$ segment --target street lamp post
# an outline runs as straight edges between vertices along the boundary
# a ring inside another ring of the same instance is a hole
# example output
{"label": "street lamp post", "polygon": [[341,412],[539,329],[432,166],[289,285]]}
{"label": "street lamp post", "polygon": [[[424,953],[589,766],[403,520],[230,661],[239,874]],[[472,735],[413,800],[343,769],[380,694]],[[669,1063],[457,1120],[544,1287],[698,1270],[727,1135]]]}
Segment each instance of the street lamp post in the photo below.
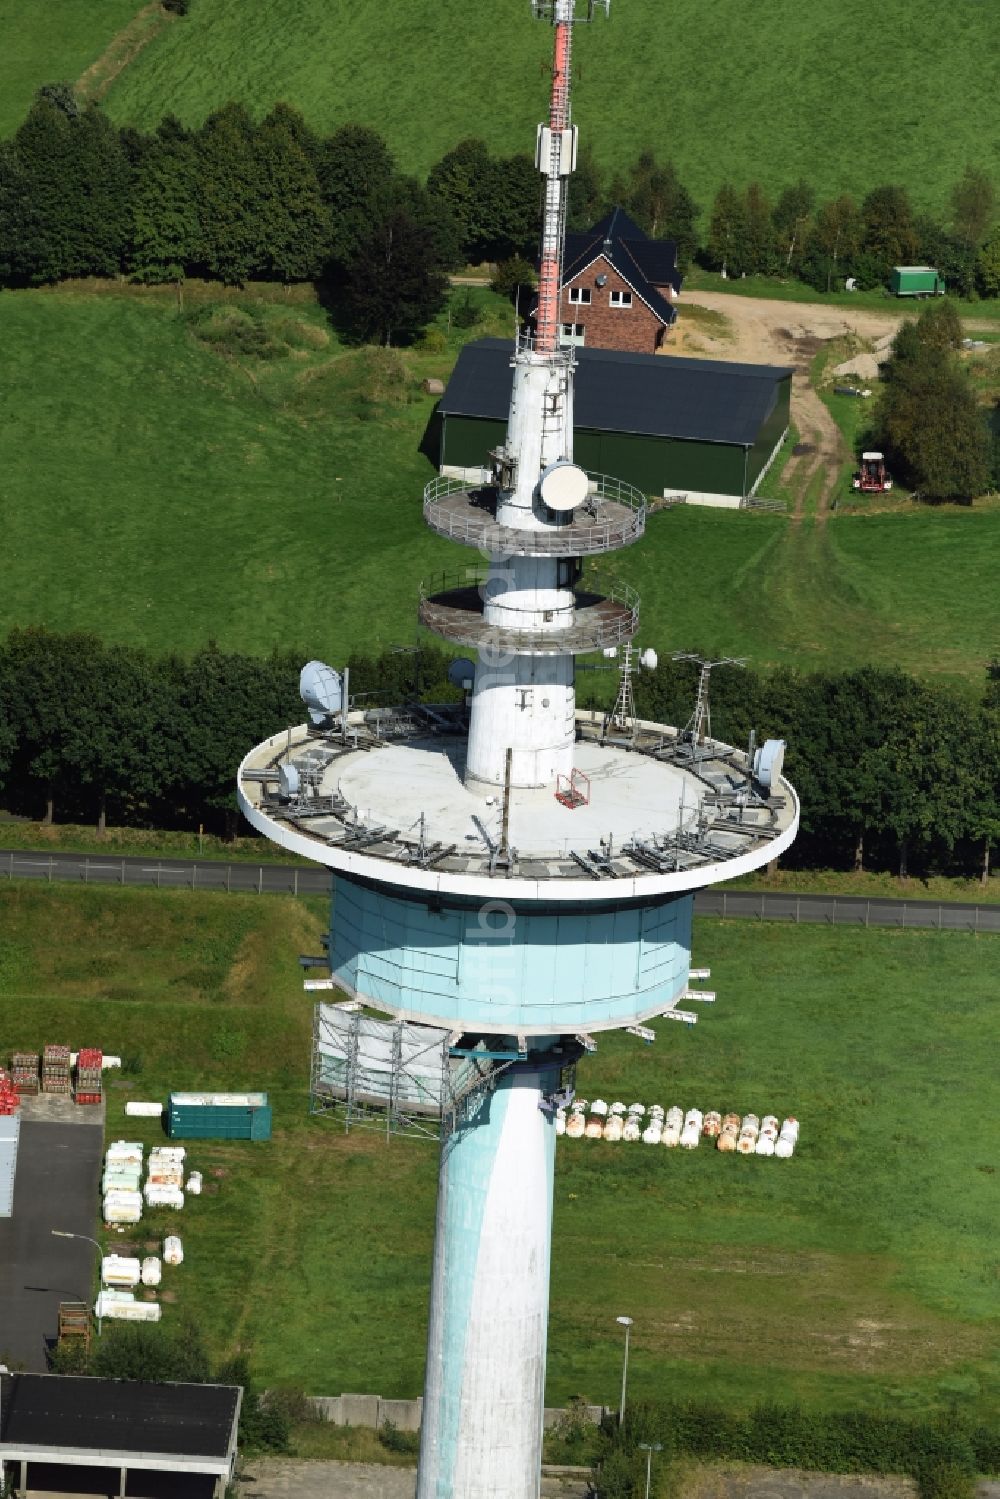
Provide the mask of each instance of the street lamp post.
{"label": "street lamp post", "polygon": [[[97,1249],[101,1266],[101,1282],[103,1282],[103,1264],[104,1254],[99,1242],[89,1236],[58,1230],[50,1230],[53,1236],[85,1241],[91,1244]],[[102,1317],[99,1311],[97,1316],[98,1338],[102,1336]],[[97,1305],[101,1306],[101,1286],[99,1286]]]}
{"label": "street lamp post", "polygon": [[630,1331],[634,1319],[629,1316],[621,1315],[616,1318],[617,1322],[625,1328],[624,1358],[623,1362],[622,1385],[619,1415],[619,1428],[623,1425],[625,1412],[626,1400]]}
{"label": "street lamp post", "polygon": [[658,1443],[638,1443],[639,1450],[644,1450],[647,1454],[647,1467],[645,1493],[645,1499],[650,1499],[651,1475],[651,1463],[653,1453],[662,1451],[662,1444]]}

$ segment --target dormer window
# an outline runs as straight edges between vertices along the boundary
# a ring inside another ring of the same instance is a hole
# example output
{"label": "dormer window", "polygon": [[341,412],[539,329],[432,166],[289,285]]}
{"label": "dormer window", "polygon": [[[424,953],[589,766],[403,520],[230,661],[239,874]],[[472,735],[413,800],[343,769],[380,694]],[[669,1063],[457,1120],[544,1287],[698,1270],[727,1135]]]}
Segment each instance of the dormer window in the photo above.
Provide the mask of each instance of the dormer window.
{"label": "dormer window", "polygon": [[632,295],[631,291],[623,290],[611,290],[609,297],[610,306],[621,308],[630,307],[632,303]]}
{"label": "dormer window", "polygon": [[590,288],[584,287],[570,287],[568,301],[572,304],[587,305],[591,303],[591,292]]}

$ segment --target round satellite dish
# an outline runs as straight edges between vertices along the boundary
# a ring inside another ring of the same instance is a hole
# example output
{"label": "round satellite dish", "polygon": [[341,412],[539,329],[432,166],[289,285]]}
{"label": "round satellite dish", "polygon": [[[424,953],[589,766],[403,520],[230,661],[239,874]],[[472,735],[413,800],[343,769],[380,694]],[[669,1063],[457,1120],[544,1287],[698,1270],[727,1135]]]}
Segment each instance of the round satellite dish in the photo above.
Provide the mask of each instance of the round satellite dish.
{"label": "round satellite dish", "polygon": [[458,658],[449,665],[447,674],[450,684],[465,691],[471,691],[474,685],[475,669],[475,663],[469,658]]}
{"label": "round satellite dish", "polygon": [[567,461],[560,461],[548,467],[542,474],[539,484],[539,491],[543,501],[549,509],[559,512],[565,512],[576,508],[586,499],[589,483],[586,471]]}
{"label": "round satellite dish", "polygon": [[310,711],[310,718],[314,724],[321,724],[340,711],[343,703],[342,682],[339,673],[321,661],[314,660],[309,662],[301,669],[299,686],[300,696]]}
{"label": "round satellite dish", "polygon": [[290,763],[281,763],[278,771],[280,792],[282,796],[290,798],[298,794],[300,787],[300,776],[297,767]]}
{"label": "round satellite dish", "polygon": [[658,663],[658,655],[654,648],[648,648],[643,650],[640,656],[640,665],[647,670],[656,670]]}
{"label": "round satellite dish", "polygon": [[769,739],[755,752],[753,768],[754,776],[763,788],[770,791],[776,788],[781,777],[785,747],[785,740]]}

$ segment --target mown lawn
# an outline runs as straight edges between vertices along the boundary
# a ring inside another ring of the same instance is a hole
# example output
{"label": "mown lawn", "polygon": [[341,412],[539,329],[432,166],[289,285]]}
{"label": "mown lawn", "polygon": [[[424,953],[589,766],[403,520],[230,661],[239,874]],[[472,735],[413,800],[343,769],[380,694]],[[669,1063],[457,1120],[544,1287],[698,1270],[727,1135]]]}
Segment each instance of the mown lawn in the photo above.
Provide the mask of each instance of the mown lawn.
{"label": "mown lawn", "polygon": [[[795,1114],[803,1121],[799,1153],[788,1163],[563,1140],[558,1149],[548,1401],[556,1404],[577,1393],[613,1403],[620,1364],[618,1313],[634,1316],[632,1383],[635,1396],[687,1392],[743,1404],[759,1393],[826,1406],[860,1402],[929,1410],[962,1389],[973,1408],[987,1410],[998,1397],[994,1164],[987,1121],[996,1114],[1000,943],[967,935],[817,929],[699,921],[694,959],[710,966],[718,999],[694,1028],[660,1024],[656,1046],[608,1036],[579,1070],[583,1095]],[[435,1146],[339,1129],[306,1113],[310,1006],[301,990],[297,954],[318,951],[323,902],[165,892],[71,890],[14,884],[0,890],[0,1034],[11,1048],[57,1039],[123,1053],[130,1090],[110,1089],[108,1134],[157,1138],[153,1127],[122,1117],[125,1097],[164,1098],[170,1087],[269,1088],[276,1125],[271,1144],[192,1144],[189,1155],[211,1190],[182,1213],[145,1219],[139,1243],[179,1226],[186,1244],[186,1264],[167,1278],[179,1312],[195,1313],[216,1353],[248,1345],[263,1379],[325,1393],[354,1389],[409,1396],[421,1389],[436,1172]]]}
{"label": "mown lawn", "polygon": [[[820,193],[860,192],[885,181],[902,181],[923,205],[944,206],[950,184],[969,160],[997,173],[1000,153],[992,126],[989,81],[996,67],[997,43],[991,8],[974,0],[957,0],[944,21],[936,0],[886,0],[877,7],[855,0],[819,7],[778,0],[761,9],[730,0],[707,7],[695,0],[615,0],[610,23],[579,29],[576,45],[579,81],[574,102],[583,135],[602,161],[616,168],[646,146],[675,160],[683,178],[706,206],[720,182],[760,179],[772,191],[804,174]],[[531,150],[534,120],[542,118],[547,87],[548,29],[529,24],[527,5],[489,0],[470,9],[463,1],[394,0],[379,10],[377,26],[367,8],[306,0],[277,11],[230,0],[199,0],[182,27],[171,27],[123,74],[109,98],[118,119],[151,126],[168,109],[195,123],[228,98],[239,98],[261,113],[279,98],[294,103],[322,130],[355,119],[383,130],[406,169],[424,170],[459,139],[476,134],[503,151]],[[858,59],[880,58],[877,106],[859,90]]]}
{"label": "mown lawn", "polygon": [[[435,404],[419,384],[426,375],[448,376],[460,338],[503,330],[510,313],[492,293],[478,292],[483,321],[467,334],[443,331],[438,352],[407,351],[398,383],[384,382],[369,354],[341,347],[322,310],[307,296],[264,287],[243,296],[192,285],[179,312],[173,293],[91,288],[5,294],[0,300],[0,332],[6,377],[0,400],[0,508],[5,550],[0,629],[36,623],[54,629],[84,628],[157,650],[190,650],[213,638],[226,648],[262,653],[281,646],[339,661],[352,649],[376,650],[413,642],[420,579],[477,559],[434,537],[421,522],[421,490],[435,470],[420,450]],[[980,685],[984,664],[997,649],[993,600],[1000,567],[1000,512],[976,509],[833,517],[824,527],[772,515],[719,513],[682,507],[652,516],[645,541],[611,560],[612,568],[641,588],[643,644],[746,655],[756,667],[834,668],[874,661]],[[272,345],[265,359],[239,353],[229,326],[258,316]]]}

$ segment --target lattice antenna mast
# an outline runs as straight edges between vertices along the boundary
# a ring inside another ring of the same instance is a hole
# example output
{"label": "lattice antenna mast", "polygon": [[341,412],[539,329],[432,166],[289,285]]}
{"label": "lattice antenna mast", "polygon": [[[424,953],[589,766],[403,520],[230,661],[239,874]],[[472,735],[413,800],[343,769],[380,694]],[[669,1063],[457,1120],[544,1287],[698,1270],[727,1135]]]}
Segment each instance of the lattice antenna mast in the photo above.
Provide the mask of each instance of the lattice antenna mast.
{"label": "lattice antenna mast", "polygon": [[617,697],[610,716],[610,722],[617,729],[635,735],[635,709],[633,679],[633,648],[631,642],[626,642],[620,666],[620,679]]}
{"label": "lattice antenna mast", "polygon": [[730,665],[745,666],[747,658],[722,658],[713,661],[702,658],[694,653],[677,652],[672,654],[672,659],[678,661],[690,661],[696,663],[700,668],[695,704],[691,716],[681,732],[681,739],[700,746],[705,743],[706,738],[711,739],[710,680],[711,671],[716,667]]}
{"label": "lattice antenna mast", "polygon": [[538,353],[555,354],[559,347],[559,317],[569,176],[576,166],[577,132],[571,121],[572,27],[578,22],[591,20],[598,8],[608,15],[611,0],[591,0],[578,12],[577,0],[532,0],[535,17],[552,22],[554,34],[549,123],[539,126],[536,148],[536,165],[545,178],[544,213],[540,252],[540,265],[535,347]]}

